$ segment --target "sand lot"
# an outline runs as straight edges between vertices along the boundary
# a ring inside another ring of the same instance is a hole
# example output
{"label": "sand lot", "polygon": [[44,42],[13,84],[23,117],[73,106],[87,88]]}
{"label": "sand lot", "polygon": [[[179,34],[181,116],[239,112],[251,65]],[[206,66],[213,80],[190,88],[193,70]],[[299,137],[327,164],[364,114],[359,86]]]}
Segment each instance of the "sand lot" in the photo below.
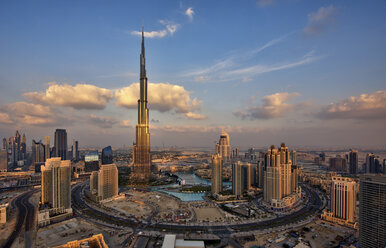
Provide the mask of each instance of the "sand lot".
{"label": "sand lot", "polygon": [[193,208],[194,211],[196,215],[197,221],[219,221],[224,220],[224,219],[220,212],[217,208],[213,207],[204,207],[202,208]]}

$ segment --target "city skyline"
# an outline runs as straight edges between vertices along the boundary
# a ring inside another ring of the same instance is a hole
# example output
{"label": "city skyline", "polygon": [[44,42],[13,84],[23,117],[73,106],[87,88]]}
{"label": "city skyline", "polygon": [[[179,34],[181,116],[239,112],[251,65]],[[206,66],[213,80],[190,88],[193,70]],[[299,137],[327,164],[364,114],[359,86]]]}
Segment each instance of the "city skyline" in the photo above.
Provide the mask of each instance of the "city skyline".
{"label": "city skyline", "polygon": [[[69,2],[56,6],[40,0],[35,5],[1,2],[0,33],[5,38],[1,42],[0,72],[1,76],[0,135],[6,137],[13,135],[15,128],[29,135],[28,139],[42,140],[58,128],[65,128],[69,134],[68,140],[78,139],[81,146],[96,145],[101,147],[110,144],[114,147],[130,146],[135,139],[136,106],[138,97],[138,33],[143,21],[146,29],[149,80],[150,124],[153,146],[211,146],[223,129],[230,134],[233,146],[264,146],[284,141],[292,146],[330,146],[371,147],[384,146],[385,133],[384,122],[386,118],[385,59],[383,46],[386,36],[385,1],[370,4],[345,1],[248,1],[238,4],[237,10],[231,7],[235,4],[227,0],[220,6],[202,1],[158,3],[152,2],[131,4],[122,2],[106,6],[101,3],[93,3],[90,12],[85,8],[89,3],[78,3],[74,8]],[[151,8],[152,15],[142,16],[142,10]],[[68,15],[72,21],[65,22],[62,15]],[[57,12],[59,6],[65,11]]]}

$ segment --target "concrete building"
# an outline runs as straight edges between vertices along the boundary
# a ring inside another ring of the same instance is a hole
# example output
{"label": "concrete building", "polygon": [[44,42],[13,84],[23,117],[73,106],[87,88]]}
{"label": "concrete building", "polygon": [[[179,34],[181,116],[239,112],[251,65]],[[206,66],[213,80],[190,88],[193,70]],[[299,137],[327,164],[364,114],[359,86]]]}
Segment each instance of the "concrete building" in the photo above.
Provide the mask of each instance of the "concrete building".
{"label": "concrete building", "polygon": [[344,172],[348,172],[347,163],[346,159],[342,157],[339,155],[335,156],[337,157],[331,158],[329,160],[329,170],[331,171]]}
{"label": "concrete building", "polygon": [[57,157],[61,157],[62,160],[66,160],[67,158],[68,153],[67,150],[67,133],[65,129],[56,129],[55,134],[54,144],[55,146],[55,156]]}
{"label": "concrete building", "polygon": [[166,234],[163,241],[162,248],[203,248],[206,246],[205,245],[204,241],[196,240],[191,240],[177,239],[176,235],[172,234]]}
{"label": "concrete building", "polygon": [[0,172],[6,172],[8,169],[8,160],[7,151],[5,150],[0,150]]}
{"label": "concrete building", "polygon": [[67,210],[71,209],[71,161],[67,160],[63,160],[59,157],[47,159],[47,160],[44,166],[41,166],[41,204],[46,205],[55,212],[61,213],[68,212]]}
{"label": "concrete building", "polygon": [[51,156],[50,141],[50,136],[45,136],[45,158],[44,162],[45,161],[51,157],[50,154]]}
{"label": "concrete building", "polygon": [[356,227],[355,220],[356,212],[355,214],[357,198],[358,190],[358,185],[353,179],[344,177],[333,177],[331,185],[331,196],[330,211],[325,211],[322,216],[322,219],[349,226]]}
{"label": "concrete building", "polygon": [[74,140],[73,139],[72,152],[72,158],[74,161],[78,161],[79,159],[79,145],[78,141]]}
{"label": "concrete building", "polygon": [[223,160],[221,156],[217,154],[212,156],[212,178],[211,180],[212,184],[211,189],[212,195],[219,194],[221,191],[222,193],[222,183],[223,179],[222,175],[223,169]]}
{"label": "concrete building", "polygon": [[231,154],[230,147],[230,143],[229,134],[223,130],[222,130],[219,141],[216,145],[216,153],[221,156],[222,156],[224,162],[229,162],[230,160]]}
{"label": "concrete building", "polygon": [[238,197],[242,195],[242,164],[239,162],[241,161],[237,161],[232,163],[232,186],[233,196],[234,194],[237,198]]}
{"label": "concrete building", "polygon": [[45,148],[41,141],[37,142],[34,140],[32,140],[32,164],[35,170],[35,172],[40,172],[40,167],[44,164],[45,160]]}
{"label": "concrete building", "polygon": [[118,195],[118,170],[115,164],[110,164],[108,165],[102,165],[100,170],[98,174],[98,196],[103,200],[105,199],[114,197]]}
{"label": "concrete building", "polygon": [[136,142],[133,146],[133,159],[134,163],[132,176],[134,180],[145,182],[145,183],[149,181],[151,172],[150,138],[149,125],[149,114],[147,93],[148,84],[148,80],[146,75],[145,60],[144,30],[142,28],[142,44],[140,58],[140,97],[138,101],[138,123],[136,126]]}
{"label": "concrete building", "polygon": [[349,172],[354,175],[358,173],[358,151],[356,150],[350,149],[349,156]]}
{"label": "concrete building", "polygon": [[364,248],[380,248],[386,247],[386,175],[363,174],[360,178],[360,191],[359,198],[360,196],[359,219],[359,247]]}
{"label": "concrete building", "polygon": [[98,191],[98,171],[93,171],[90,176],[90,192],[93,193]]}
{"label": "concrete building", "polygon": [[8,214],[7,213],[8,203],[4,203],[6,204],[1,204],[0,207],[0,224],[5,224],[7,222],[7,218]]}
{"label": "concrete building", "polygon": [[[289,207],[295,203],[300,196],[300,190],[297,184],[297,175],[293,175],[292,172],[297,173],[297,168],[292,166],[291,157],[288,147],[287,148],[283,142],[278,150],[272,145],[265,156],[264,185],[264,198],[265,202],[271,205],[271,207],[278,208],[284,208]],[[292,154],[292,159],[296,159],[296,152]]]}

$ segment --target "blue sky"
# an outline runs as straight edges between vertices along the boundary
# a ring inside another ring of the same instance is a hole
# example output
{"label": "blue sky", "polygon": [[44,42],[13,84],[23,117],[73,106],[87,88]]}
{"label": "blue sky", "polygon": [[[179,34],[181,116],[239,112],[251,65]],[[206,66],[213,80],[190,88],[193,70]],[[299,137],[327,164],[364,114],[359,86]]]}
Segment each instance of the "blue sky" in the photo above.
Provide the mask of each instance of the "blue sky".
{"label": "blue sky", "polygon": [[244,147],[253,146],[267,146],[284,141],[293,146],[384,146],[386,113],[386,1],[316,1],[296,0],[206,1],[0,1],[0,136],[10,137],[17,128],[25,132],[28,138],[42,139],[45,135],[53,135],[54,128],[66,128],[71,138],[79,139],[81,145],[98,145],[129,146],[134,138],[136,120],[135,97],[139,71],[140,38],[136,33],[144,22],[146,34],[146,57],[149,82],[153,83],[150,104],[152,145],[211,146],[223,128],[229,132],[232,145]]}

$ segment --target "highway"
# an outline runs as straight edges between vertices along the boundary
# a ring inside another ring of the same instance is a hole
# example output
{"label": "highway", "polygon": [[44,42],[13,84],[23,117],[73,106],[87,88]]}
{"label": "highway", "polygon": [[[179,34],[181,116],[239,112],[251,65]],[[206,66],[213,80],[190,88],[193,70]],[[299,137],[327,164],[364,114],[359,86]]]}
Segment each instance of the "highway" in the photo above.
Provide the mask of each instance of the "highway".
{"label": "highway", "polygon": [[24,228],[25,238],[25,247],[31,247],[31,243],[30,232],[33,228],[35,213],[35,209],[33,205],[29,203],[29,199],[37,190],[33,190],[22,194],[15,199],[14,202],[15,205],[18,210],[17,219],[15,227],[12,233],[8,238],[3,248],[7,248],[11,247],[14,242]]}
{"label": "highway", "polygon": [[258,230],[262,230],[270,228],[275,228],[292,224],[297,223],[306,219],[318,212],[322,206],[322,202],[319,196],[313,189],[303,186],[302,189],[308,196],[308,202],[300,209],[288,215],[281,216],[274,219],[249,223],[239,223],[233,224],[225,223],[222,225],[181,225],[162,223],[142,223],[132,219],[129,219],[107,214],[87,204],[83,198],[83,191],[86,185],[86,184],[76,185],[72,190],[72,198],[74,211],[77,215],[84,216],[84,215],[114,225],[133,228],[137,231],[165,231],[177,233],[196,232],[216,234],[221,237],[229,237],[231,233],[238,232]]}

